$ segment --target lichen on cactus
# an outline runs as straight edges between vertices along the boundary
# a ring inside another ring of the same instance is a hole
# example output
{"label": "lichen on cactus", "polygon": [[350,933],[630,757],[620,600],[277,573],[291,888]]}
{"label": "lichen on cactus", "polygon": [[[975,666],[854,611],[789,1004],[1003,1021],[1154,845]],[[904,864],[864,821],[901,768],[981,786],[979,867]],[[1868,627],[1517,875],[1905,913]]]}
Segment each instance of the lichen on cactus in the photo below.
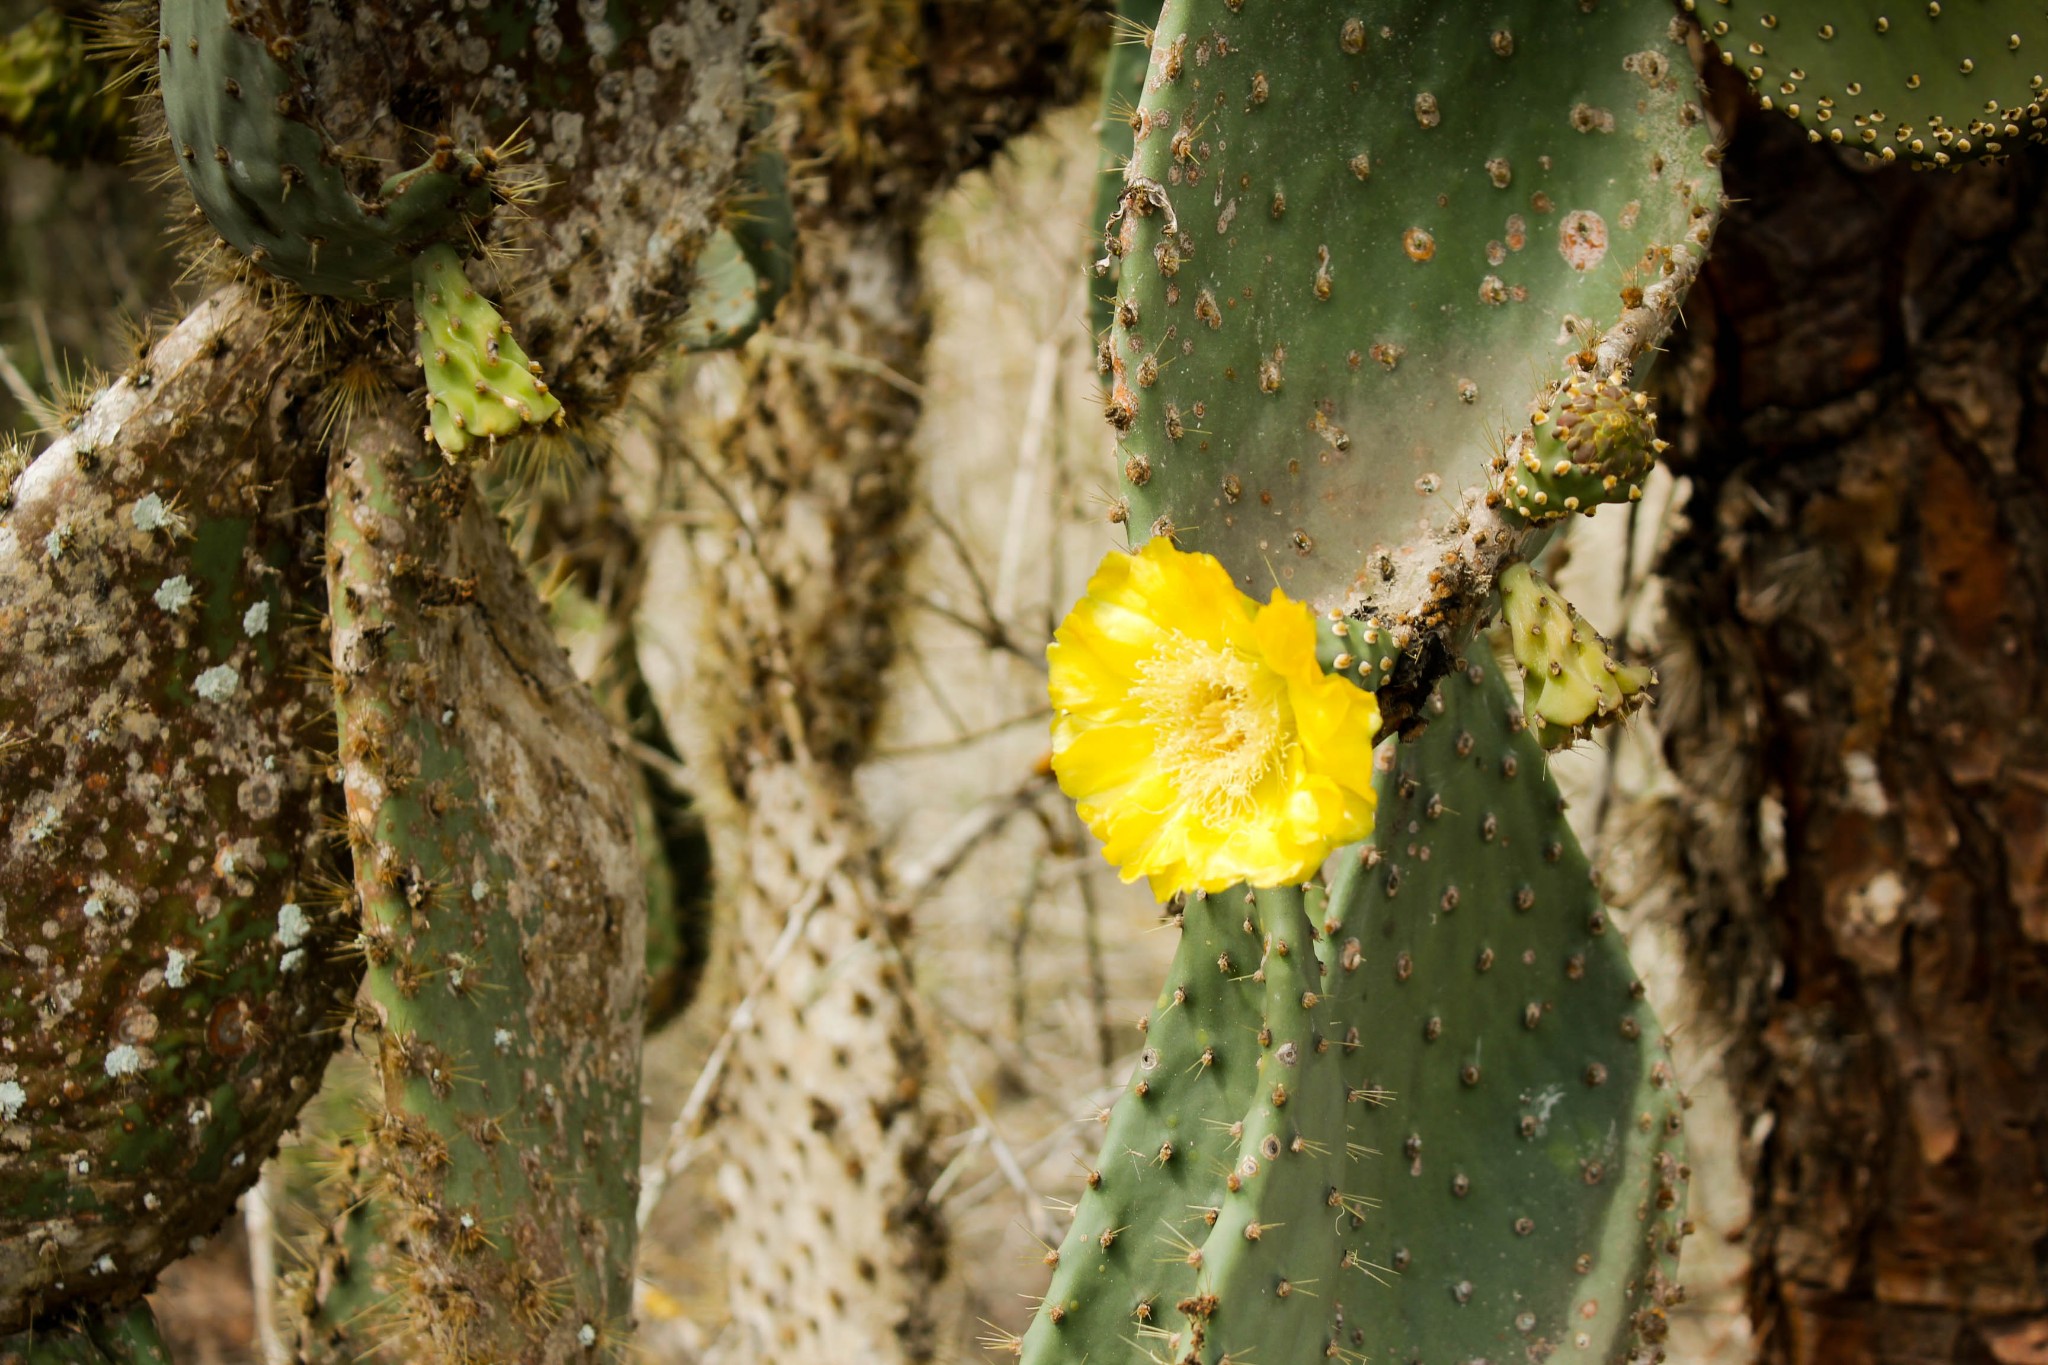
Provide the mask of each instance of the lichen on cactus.
{"label": "lichen on cactus", "polygon": [[1557,749],[1595,728],[1620,720],[1648,703],[1656,676],[1651,668],[1617,662],[1607,641],[1550,585],[1526,563],[1515,563],[1502,572],[1499,579],[1503,620],[1514,656],[1524,671],[1524,707],[1538,741],[1545,749]]}
{"label": "lichen on cactus", "polygon": [[309,293],[358,300],[384,297],[409,272],[415,253],[427,245],[464,236],[490,212],[494,200],[488,162],[442,139],[424,163],[368,185],[350,174],[346,152],[321,128],[318,111],[307,107],[294,35],[270,8],[242,0],[169,0],[162,6],[158,73],[173,152],[189,188],[217,232],[255,265]]}
{"label": "lichen on cactus", "polygon": [[1380,826],[1347,886],[1332,889],[1333,993],[1364,1042],[1345,1057],[1353,1091],[1387,1095],[1385,1104],[1353,1106],[1353,1140],[1374,1150],[1361,1186],[1376,1202],[1360,1221],[1341,1225],[1348,1257],[1361,1273],[1343,1294],[1346,1349],[1371,1360],[1459,1360],[1564,1354],[1600,1361],[1659,1359],[1665,1311],[1679,1295],[1674,1277],[1684,1214],[1683,1109],[1659,1029],[1570,826],[1545,760],[1484,646],[1441,683],[1419,738],[1382,749]]}
{"label": "lichen on cactus", "polygon": [[[0,522],[0,957],[9,986],[0,996],[0,1335],[81,1301],[118,1305],[138,1296],[162,1267],[219,1225],[314,1087],[335,1045],[357,966],[338,954],[345,908],[330,869],[319,741],[329,712],[321,660],[302,632],[322,600],[317,556],[305,554],[305,511],[319,491],[300,485],[288,451],[238,438],[266,402],[268,320],[245,290],[233,287],[208,300],[151,352],[150,369],[119,382],[21,476]],[[166,413],[207,411],[224,425],[165,441]]]}
{"label": "lichen on cactus", "polygon": [[549,390],[538,364],[529,360],[512,335],[510,324],[470,284],[457,251],[443,243],[427,247],[413,260],[412,273],[418,358],[426,379],[427,435],[450,461],[465,455],[479,439],[494,447],[497,440],[564,418],[562,406]]}
{"label": "lichen on cactus", "polygon": [[1105,382],[1132,529],[1214,553],[1245,589],[1271,580],[1318,608],[1374,615],[1406,632],[1417,668],[1388,678],[1414,692],[1476,621],[1496,569],[1530,533],[1486,503],[1497,444],[1488,429],[1572,372],[1611,376],[1663,336],[1699,263],[1721,196],[1686,48],[1665,6],[1646,0],[1581,9],[1517,5],[1486,24],[1446,23],[1433,5],[1407,4],[1369,17],[1338,1],[1169,0],[1154,32],[1136,143],[1111,236],[1122,263]]}
{"label": "lichen on cactus", "polygon": [[1946,168],[2011,153],[2048,137],[2048,18],[2039,7],[1988,0],[1949,0],[1945,3],[1882,5],[1869,0],[1775,8],[1764,0],[1719,0],[1708,6],[1682,0],[1687,12],[1703,9],[1702,22],[1724,64],[1740,69],[1757,90],[1761,103],[1805,124],[1810,140],[1860,150],[1875,162],[1900,160]]}

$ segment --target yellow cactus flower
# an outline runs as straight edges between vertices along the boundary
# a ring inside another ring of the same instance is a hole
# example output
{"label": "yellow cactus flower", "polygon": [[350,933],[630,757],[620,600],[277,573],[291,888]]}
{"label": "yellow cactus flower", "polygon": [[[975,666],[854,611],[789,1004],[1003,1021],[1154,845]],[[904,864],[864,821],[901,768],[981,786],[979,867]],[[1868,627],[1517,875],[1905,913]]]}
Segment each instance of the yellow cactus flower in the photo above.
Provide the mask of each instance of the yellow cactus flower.
{"label": "yellow cactus flower", "polygon": [[1276,590],[1264,606],[1239,591],[1217,559],[1177,550],[1160,536],[1134,554],[1108,554],[1049,646],[1054,775],[1125,881],[1146,877],[1160,900],[1182,891],[1217,891],[1238,883],[1268,888],[1306,881],[1332,849],[1368,835],[1375,811],[1371,749],[1381,721],[1373,695],[1322,670],[1316,656],[1316,624],[1308,608]]}

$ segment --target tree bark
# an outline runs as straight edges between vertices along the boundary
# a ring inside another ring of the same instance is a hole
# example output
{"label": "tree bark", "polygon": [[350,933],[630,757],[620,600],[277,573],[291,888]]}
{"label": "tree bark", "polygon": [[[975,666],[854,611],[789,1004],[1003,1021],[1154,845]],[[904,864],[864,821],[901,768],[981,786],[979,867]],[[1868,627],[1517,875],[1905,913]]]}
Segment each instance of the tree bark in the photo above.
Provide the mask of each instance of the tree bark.
{"label": "tree bark", "polygon": [[1677,469],[1694,480],[1689,526],[1662,562],[1678,656],[1665,668],[1666,749],[1684,792],[1687,941],[1732,1044],[1727,1065],[1748,1126],[1754,1193],[1750,1305],[1763,1361],[2040,1365],[2048,1354],[2048,740],[2048,175],[2026,158],[1952,175],[1867,170],[1752,106],[1739,117],[1725,166],[1731,207],[1663,385]]}

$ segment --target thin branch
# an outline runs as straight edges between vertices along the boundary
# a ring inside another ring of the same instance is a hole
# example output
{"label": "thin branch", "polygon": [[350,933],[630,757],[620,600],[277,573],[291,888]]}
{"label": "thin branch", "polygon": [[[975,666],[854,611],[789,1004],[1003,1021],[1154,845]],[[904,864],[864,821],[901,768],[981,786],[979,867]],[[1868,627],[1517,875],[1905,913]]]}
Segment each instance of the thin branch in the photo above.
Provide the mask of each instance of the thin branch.
{"label": "thin branch", "polygon": [[1014,608],[1019,574],[1024,556],[1034,490],[1045,455],[1046,439],[1061,348],[1056,340],[1048,339],[1040,342],[1016,455],[1006,524],[998,562],[991,611],[994,620],[1008,620]]}
{"label": "thin branch", "polygon": [[922,857],[903,867],[897,879],[898,897],[905,907],[914,906],[950,877],[980,843],[1000,831],[1011,818],[1029,807],[1052,782],[1050,774],[1035,771],[1009,791],[984,800],[960,818],[934,842]]}
{"label": "thin branch", "polygon": [[1045,1209],[1043,1200],[1028,1179],[1016,1156],[1002,1136],[991,1113],[983,1103],[955,1058],[949,1069],[955,1087],[964,1102],[977,1119],[978,1128],[985,1132],[987,1145],[1000,1171],[1021,1199],[1034,1236],[1051,1243],[1058,1233]]}
{"label": "thin branch", "polygon": [[929,741],[885,749],[877,749],[872,756],[875,761],[886,761],[953,752],[1026,725],[1043,723],[1051,717],[1052,711],[1048,705],[945,740]]}
{"label": "thin branch", "polygon": [[922,401],[925,395],[923,386],[881,361],[820,342],[761,332],[750,343],[771,354],[815,361],[833,368],[872,375],[912,398]]}

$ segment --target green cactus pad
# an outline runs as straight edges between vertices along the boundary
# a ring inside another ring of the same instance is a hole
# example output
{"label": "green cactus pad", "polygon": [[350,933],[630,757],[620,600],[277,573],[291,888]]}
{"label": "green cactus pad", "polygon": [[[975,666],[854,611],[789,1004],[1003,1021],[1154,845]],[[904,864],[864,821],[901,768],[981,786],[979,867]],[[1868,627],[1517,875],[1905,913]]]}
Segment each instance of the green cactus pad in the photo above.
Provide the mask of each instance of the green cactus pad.
{"label": "green cactus pad", "polygon": [[2024,144],[2048,141],[2048,17],[2040,7],[1997,0],[1960,0],[1892,5],[1870,0],[1836,0],[1782,7],[1759,0],[1720,0],[1705,6],[1684,0],[1686,11],[1696,10],[1725,63],[1743,71],[1764,104],[1804,123],[1812,141],[1859,149],[1882,163],[1902,159],[1944,167],[2011,153]]}
{"label": "green cactus pad", "polygon": [[1592,514],[1601,505],[1633,502],[1641,498],[1643,482],[1668,444],[1657,438],[1655,416],[1646,393],[1630,391],[1618,374],[1601,380],[1582,372],[1573,374],[1532,416],[1530,427],[1510,450],[1497,457],[1494,487],[1500,501],[1527,521],[1538,524],[1557,521],[1576,513]]}
{"label": "green cactus pad", "polygon": [[1253,906],[1242,892],[1188,899],[1178,913],[1181,939],[1164,987],[1146,1023],[1146,1045],[1124,1095],[1110,1112],[1101,1155],[1092,1167],[1039,1312],[1023,1343],[1023,1359],[1031,1365],[1053,1365],[1084,1358],[1117,1359],[1118,1343],[1147,1339],[1177,1320],[1177,1304],[1195,1293],[1201,1249],[1209,1234],[1203,1211],[1221,1207],[1229,1168],[1237,1158],[1238,1135],[1232,1131],[1250,1105],[1259,1074],[1261,988],[1252,978],[1262,967],[1263,949]]}
{"label": "green cactus pad", "polygon": [[493,197],[487,165],[444,140],[420,166],[366,182],[304,104],[291,35],[266,29],[268,10],[222,0],[166,0],[162,7],[159,76],[174,154],[193,195],[220,236],[269,273],[310,293],[360,300],[389,296],[411,267],[415,252],[435,242],[461,238],[491,211]]}
{"label": "green cactus pad", "polygon": [[1585,7],[1506,3],[1454,22],[1420,0],[1364,11],[1336,0],[1170,0],[1160,17],[1140,113],[1144,121],[1111,234],[1122,267],[1104,410],[1119,431],[1131,526],[1216,555],[1249,592],[1278,585],[1317,607],[1366,612],[1454,644],[1486,598],[1493,570],[1528,534],[1485,503],[1502,429],[1572,367],[1604,375],[1628,366],[1667,329],[1701,258],[1721,193],[1691,64],[1667,6],[1648,0]]}
{"label": "green cactus pad", "polygon": [[[141,1293],[161,1268],[219,1225],[318,1082],[360,966],[339,955],[346,909],[329,863],[321,741],[329,711],[322,658],[302,626],[321,611],[323,589],[303,510],[319,500],[286,449],[240,438],[267,402],[266,317],[244,290],[229,290],[202,305],[150,353],[148,370],[115,386],[21,476],[0,522],[0,980],[0,1321],[2,1335],[80,1299],[119,1304]],[[171,414],[209,411],[208,435],[166,440]]]}
{"label": "green cactus pad", "polygon": [[1524,706],[1542,748],[1558,749],[1594,726],[1609,724],[1634,712],[1649,701],[1656,676],[1650,668],[1617,663],[1608,644],[1562,596],[1523,562],[1505,568],[1499,579],[1503,617],[1514,656],[1524,671]]}
{"label": "green cactus pad", "polygon": [[679,327],[684,351],[694,352],[738,347],[770,319],[794,280],[796,233],[784,156],[763,137],[739,182],[724,223],[707,242],[697,261],[697,282],[690,299],[690,310]]}
{"label": "green cactus pad", "polygon": [[479,439],[491,444],[532,427],[563,421],[563,410],[497,310],[473,288],[453,247],[437,244],[422,251],[412,265],[418,359],[427,379],[428,436],[451,461],[465,455]]}
{"label": "green cactus pad", "polygon": [[376,1197],[407,1230],[397,1321],[413,1337],[410,1358],[552,1362],[622,1359],[635,1245],[644,907],[631,830],[630,778],[606,725],[569,671],[519,566],[463,471],[411,460],[408,435],[390,421],[361,423],[330,469],[327,537],[343,779],[363,926],[365,1034],[376,1038],[382,1110],[371,1132],[383,1177]]}
{"label": "green cactus pad", "polygon": [[[1094,205],[1093,228],[1106,231],[1120,213],[1125,167],[1134,152],[1138,111],[1151,58],[1150,33],[1137,22],[1137,16],[1155,17],[1160,4],[1117,3],[1116,33],[1105,66],[1101,90],[1098,140],[1102,172]],[[1091,263],[1090,332],[1101,342],[1100,371],[1106,383],[1111,373],[1108,345],[1121,274],[1121,240],[1114,233],[1104,240],[1101,256]]]}
{"label": "green cactus pad", "polygon": [[1338,953],[1359,965],[1339,978],[1340,1010],[1365,1040],[1347,1059],[1354,1091],[1387,1095],[1385,1104],[1354,1106],[1354,1140],[1376,1150],[1364,1190],[1378,1201],[1346,1239],[1354,1264],[1368,1274],[1343,1295],[1346,1358],[1401,1362],[1564,1358],[1612,1362],[1658,1358],[1683,1216],[1682,1111],[1659,1032],[1570,827],[1541,749],[1524,727],[1496,665],[1485,652],[1441,683],[1420,738],[1381,749],[1380,812],[1373,845],[1331,897]]}

